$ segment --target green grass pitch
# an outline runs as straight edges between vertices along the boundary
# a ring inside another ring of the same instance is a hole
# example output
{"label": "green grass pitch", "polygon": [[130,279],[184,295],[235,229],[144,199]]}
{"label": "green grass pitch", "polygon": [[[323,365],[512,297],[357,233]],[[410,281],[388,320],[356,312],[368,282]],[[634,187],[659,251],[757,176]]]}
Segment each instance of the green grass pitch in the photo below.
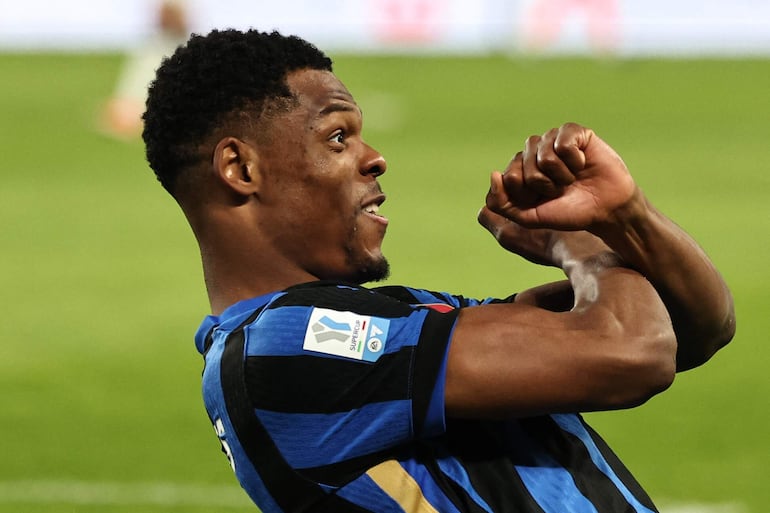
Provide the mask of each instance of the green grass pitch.
{"label": "green grass pitch", "polygon": [[[731,284],[737,305],[738,331],[735,341],[706,366],[679,376],[671,389],[635,410],[588,415],[592,422],[635,473],[665,512],[695,503],[701,512],[764,513],[770,500],[766,482],[770,451],[770,380],[765,366],[770,362],[770,274],[766,260],[770,252],[770,60],[602,60],[482,58],[337,57],[335,68],[363,107],[367,140],[385,154],[390,167],[381,180],[389,198],[382,211],[392,220],[384,248],[394,270],[390,281],[478,296],[506,294],[560,276],[555,270],[536,268],[504,253],[474,221],[493,169],[502,169],[528,136],[570,120],[587,124],[618,150],[651,200],[699,240]],[[122,143],[102,136],[94,129],[99,105],[110,92],[120,64],[118,55],[0,55],[0,291],[4,313],[0,338],[0,513],[253,511],[235,483],[203,410],[199,391],[200,363],[191,335],[207,309],[196,245],[180,211],[155,181],[145,163],[141,142]]]}

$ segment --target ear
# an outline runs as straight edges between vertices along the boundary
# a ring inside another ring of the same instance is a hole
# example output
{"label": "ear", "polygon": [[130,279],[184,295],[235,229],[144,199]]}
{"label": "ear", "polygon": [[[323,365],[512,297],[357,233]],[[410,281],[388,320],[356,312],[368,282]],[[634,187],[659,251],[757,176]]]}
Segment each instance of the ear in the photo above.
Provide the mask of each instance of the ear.
{"label": "ear", "polygon": [[259,172],[257,152],[253,146],[235,137],[225,137],[219,141],[214,151],[212,165],[214,171],[223,184],[240,196],[249,196],[257,193],[259,188]]}

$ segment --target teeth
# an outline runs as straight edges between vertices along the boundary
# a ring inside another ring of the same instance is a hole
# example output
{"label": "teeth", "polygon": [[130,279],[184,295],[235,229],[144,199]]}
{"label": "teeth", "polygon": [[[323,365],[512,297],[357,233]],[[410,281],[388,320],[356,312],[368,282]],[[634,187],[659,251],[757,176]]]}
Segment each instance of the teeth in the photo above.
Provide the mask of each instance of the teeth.
{"label": "teeth", "polygon": [[365,212],[372,214],[377,214],[379,210],[379,206],[375,204],[370,204],[372,205],[367,205],[364,209]]}

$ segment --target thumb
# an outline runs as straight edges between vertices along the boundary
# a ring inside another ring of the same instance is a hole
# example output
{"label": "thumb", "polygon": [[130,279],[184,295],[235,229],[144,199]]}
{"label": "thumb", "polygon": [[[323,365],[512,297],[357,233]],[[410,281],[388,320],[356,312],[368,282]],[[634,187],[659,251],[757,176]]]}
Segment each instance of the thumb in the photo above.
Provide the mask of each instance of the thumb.
{"label": "thumb", "polygon": [[493,212],[487,206],[483,206],[479,211],[477,217],[478,222],[496,238],[498,238],[504,224],[509,222],[507,219]]}
{"label": "thumb", "polygon": [[[505,217],[514,217],[519,210],[514,203],[504,182],[504,177],[500,172],[494,171],[490,177],[490,188],[486,197],[486,209],[488,212],[484,214],[484,219],[490,223],[494,223],[495,217],[490,217],[494,214]],[[487,229],[491,231],[491,227],[482,223]],[[512,182],[516,179],[513,178],[508,181]],[[517,177],[518,183],[522,180]],[[482,222],[481,216],[478,222]],[[517,188],[521,188],[520,183]]]}

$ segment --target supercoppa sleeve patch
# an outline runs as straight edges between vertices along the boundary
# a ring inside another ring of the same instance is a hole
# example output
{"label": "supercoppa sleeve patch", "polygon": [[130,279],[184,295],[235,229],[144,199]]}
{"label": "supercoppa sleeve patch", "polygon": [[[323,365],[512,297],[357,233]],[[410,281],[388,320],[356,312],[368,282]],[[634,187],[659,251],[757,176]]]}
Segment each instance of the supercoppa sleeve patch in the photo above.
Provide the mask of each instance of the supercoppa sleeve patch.
{"label": "supercoppa sleeve patch", "polygon": [[358,314],[353,312],[332,310],[323,308],[313,308],[306,329],[303,345],[304,350],[358,360],[374,362],[384,353],[387,342],[390,320],[382,318]]}

